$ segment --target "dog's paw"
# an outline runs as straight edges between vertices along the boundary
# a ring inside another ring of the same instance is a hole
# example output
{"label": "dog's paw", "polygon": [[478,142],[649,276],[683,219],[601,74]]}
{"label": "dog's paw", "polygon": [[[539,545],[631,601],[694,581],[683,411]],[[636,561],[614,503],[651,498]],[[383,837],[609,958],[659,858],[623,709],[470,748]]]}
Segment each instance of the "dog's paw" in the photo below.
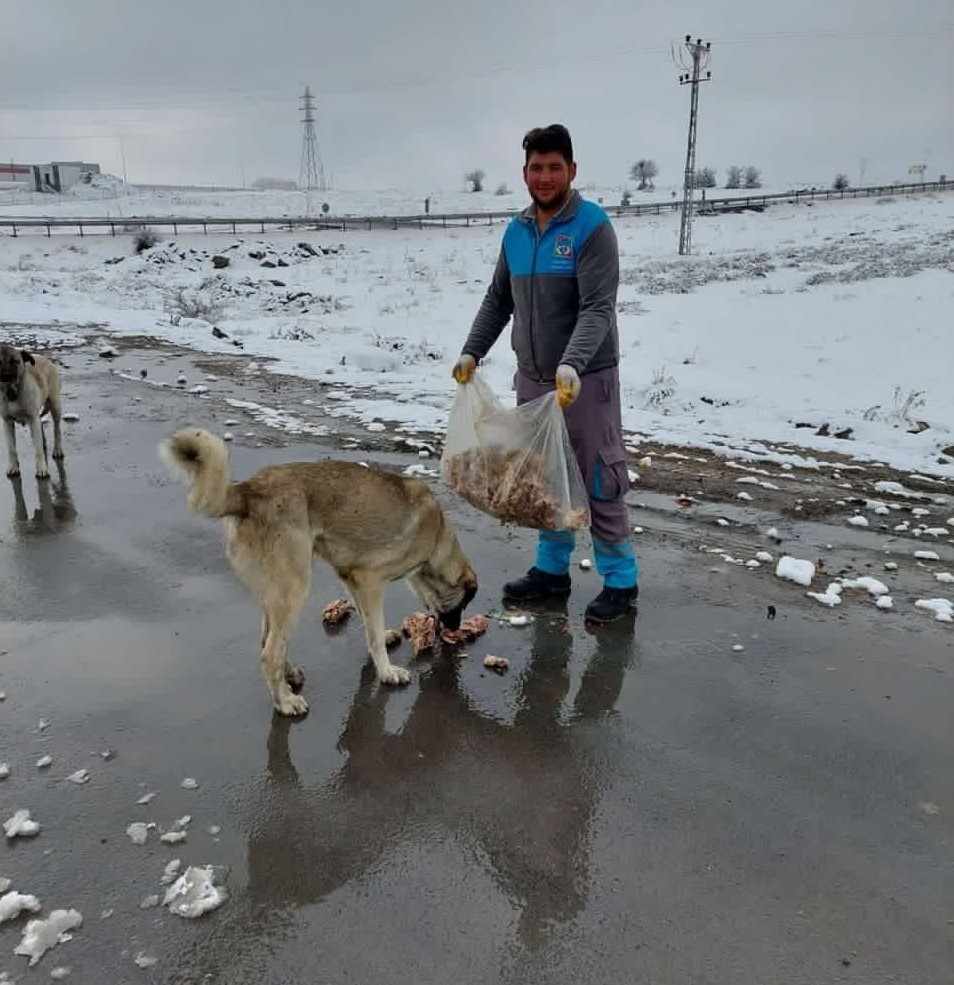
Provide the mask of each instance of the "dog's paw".
{"label": "dog's paw", "polygon": [[407,669],[393,665],[389,665],[383,672],[378,674],[378,679],[381,683],[393,686],[407,685],[411,680],[411,674]]}
{"label": "dog's paw", "polygon": [[19,467],[14,468],[12,467],[6,471],[6,478],[18,478],[21,474]]}
{"label": "dog's paw", "polygon": [[289,694],[280,697],[276,700],[275,705],[276,709],[280,714],[291,717],[295,717],[303,715],[308,711],[308,705],[306,700],[301,695]]}
{"label": "dog's paw", "polygon": [[44,468],[36,471],[35,477],[39,480],[49,479],[50,475],[48,470]]}
{"label": "dog's paw", "polygon": [[305,676],[300,667],[293,667],[286,664],[285,673],[285,680],[289,687],[296,691],[301,689],[305,680]]}
{"label": "dog's paw", "polygon": [[65,458],[65,452],[61,449],[57,449],[53,451],[52,456],[55,460],[61,460]]}

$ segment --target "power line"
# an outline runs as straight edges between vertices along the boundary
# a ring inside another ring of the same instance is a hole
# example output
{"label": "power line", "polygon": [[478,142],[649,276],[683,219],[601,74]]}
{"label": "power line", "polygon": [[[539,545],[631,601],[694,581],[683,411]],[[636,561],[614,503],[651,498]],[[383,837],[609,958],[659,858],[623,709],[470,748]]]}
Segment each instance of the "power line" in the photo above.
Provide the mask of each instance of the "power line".
{"label": "power line", "polygon": [[679,78],[679,85],[691,85],[691,95],[684,183],[684,192],[680,226],[679,255],[688,255],[691,251],[691,230],[693,206],[693,195],[696,177],[696,148],[698,105],[698,90],[700,83],[711,80],[711,71],[707,71],[705,77],[701,78],[701,72],[709,64],[711,42],[703,43],[700,38],[693,42],[690,35],[686,35],[684,44],[679,50],[673,49],[673,57],[684,69],[688,69],[688,60],[691,60],[691,71],[685,71]]}
{"label": "power line", "polygon": [[326,191],[325,177],[320,155],[317,148],[317,142],[315,130],[314,99],[310,86],[306,86],[302,97],[303,127],[302,147],[299,184],[299,189]]}

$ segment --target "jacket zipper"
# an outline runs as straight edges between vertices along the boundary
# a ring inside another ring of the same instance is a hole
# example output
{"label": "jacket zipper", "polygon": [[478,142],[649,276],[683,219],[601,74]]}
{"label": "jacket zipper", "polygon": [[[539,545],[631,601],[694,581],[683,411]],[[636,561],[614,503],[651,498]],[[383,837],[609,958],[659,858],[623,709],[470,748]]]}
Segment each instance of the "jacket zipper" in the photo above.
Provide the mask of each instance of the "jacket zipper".
{"label": "jacket zipper", "polygon": [[541,238],[536,220],[533,217],[532,224],[534,239],[534,247],[531,266],[530,289],[530,313],[529,338],[531,358],[537,380],[540,381],[541,377],[540,370],[537,362],[534,341],[535,317],[535,276],[538,251]]}

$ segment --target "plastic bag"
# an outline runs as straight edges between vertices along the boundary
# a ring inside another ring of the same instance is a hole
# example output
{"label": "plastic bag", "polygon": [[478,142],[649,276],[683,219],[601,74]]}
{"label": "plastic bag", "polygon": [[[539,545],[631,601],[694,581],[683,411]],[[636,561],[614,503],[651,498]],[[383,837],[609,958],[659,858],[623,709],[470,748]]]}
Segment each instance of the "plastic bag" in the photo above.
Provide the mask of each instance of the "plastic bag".
{"label": "plastic bag", "polygon": [[466,384],[460,385],[451,412],[440,472],[445,484],[475,507],[505,522],[535,529],[576,530],[589,525],[588,496],[555,391],[515,408],[504,407],[478,373]]}

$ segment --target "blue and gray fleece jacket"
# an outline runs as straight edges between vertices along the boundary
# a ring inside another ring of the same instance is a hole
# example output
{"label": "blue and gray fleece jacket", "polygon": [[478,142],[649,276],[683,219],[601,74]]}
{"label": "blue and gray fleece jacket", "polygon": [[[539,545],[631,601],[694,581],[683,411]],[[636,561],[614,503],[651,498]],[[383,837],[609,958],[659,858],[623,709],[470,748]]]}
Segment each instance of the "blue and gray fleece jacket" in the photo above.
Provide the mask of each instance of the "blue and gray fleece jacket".
{"label": "blue and gray fleece jacket", "polygon": [[559,364],[568,364],[582,374],[618,365],[619,353],[616,307],[619,272],[617,237],[606,213],[596,204],[585,200],[574,190],[561,211],[551,219],[543,233],[539,232],[533,205],[509,222],[492,279],[462,351],[478,360],[483,359],[513,315],[512,343],[520,372],[537,381],[552,382]]}

